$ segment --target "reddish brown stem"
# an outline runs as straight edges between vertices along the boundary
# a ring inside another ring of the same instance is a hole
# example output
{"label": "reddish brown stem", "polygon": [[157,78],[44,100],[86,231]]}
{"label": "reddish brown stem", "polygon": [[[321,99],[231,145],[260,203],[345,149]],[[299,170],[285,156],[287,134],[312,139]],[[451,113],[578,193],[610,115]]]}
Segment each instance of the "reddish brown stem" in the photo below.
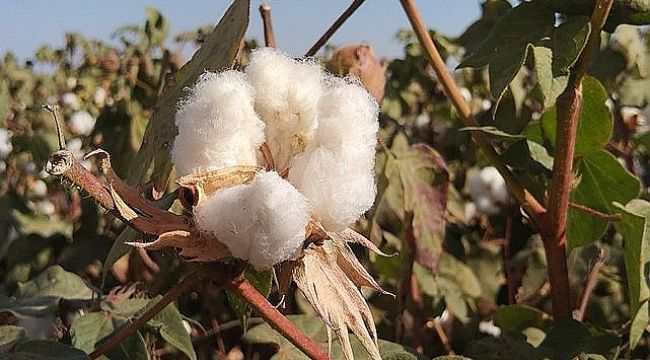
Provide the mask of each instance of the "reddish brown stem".
{"label": "reddish brown stem", "polygon": [[605,264],[604,252],[601,250],[598,257],[589,272],[587,277],[583,291],[581,296],[580,305],[576,315],[575,319],[579,321],[583,321],[591,295],[596,287],[600,271]]}
{"label": "reddish brown stem", "polygon": [[104,342],[99,345],[89,356],[92,359],[96,359],[121,343],[125,338],[134,333],[172,302],[199,281],[200,277],[200,268],[197,268],[187,275],[167,293],[163,297],[163,298],[134,321],[125,325]]}
{"label": "reddish brown stem", "polygon": [[573,161],[576,139],[582,104],[582,83],[592,53],[599,48],[600,32],[614,0],[600,0],[596,3],[591,19],[591,32],[585,48],[581,54],[572,70],[570,81],[565,90],[557,99],[557,124],[553,173],[548,191],[549,195],[548,213],[545,219],[542,234],[547,260],[548,275],[551,286],[551,296],[554,318],[558,320],[571,317],[571,295],[569,285],[566,255],[566,230],[568,216],[569,198],[573,176]]}
{"label": "reddish brown stem", "polygon": [[[471,127],[479,126],[474,117],[469,106],[463,97],[457,84],[447,68],[431,37],[413,0],[400,0],[418,39],[422,46],[448,98],[457,111],[466,126]],[[504,178],[510,191],[513,195],[530,215],[535,223],[539,225],[546,210],[529,191],[524,188],[509,168],[500,161],[498,153],[482,132],[471,131],[472,138],[492,165],[497,169]]]}
{"label": "reddish brown stem", "polygon": [[304,57],[314,56],[326,43],[331,37],[342,25],[362,4],[366,0],[354,0],[350,6],[345,10],[325,32],[307,52]]}
{"label": "reddish brown stem", "polygon": [[271,18],[271,7],[266,3],[262,3],[259,8],[260,13],[263,22],[265,43],[266,47],[276,48],[276,42],[273,30]]}
{"label": "reddish brown stem", "polygon": [[263,318],[277,331],[281,334],[297,347],[311,359],[329,359],[328,354],[317,344],[303,333],[290,321],[285,317],[262,295],[245,279],[238,279],[227,284],[228,289],[234,292],[246,300],[258,313]]}
{"label": "reddish brown stem", "polygon": [[584,205],[582,205],[575,203],[569,202],[569,207],[576,210],[580,211],[592,217],[603,220],[615,222],[616,221],[620,221],[622,217],[620,214],[609,214],[603,213],[599,211]]}

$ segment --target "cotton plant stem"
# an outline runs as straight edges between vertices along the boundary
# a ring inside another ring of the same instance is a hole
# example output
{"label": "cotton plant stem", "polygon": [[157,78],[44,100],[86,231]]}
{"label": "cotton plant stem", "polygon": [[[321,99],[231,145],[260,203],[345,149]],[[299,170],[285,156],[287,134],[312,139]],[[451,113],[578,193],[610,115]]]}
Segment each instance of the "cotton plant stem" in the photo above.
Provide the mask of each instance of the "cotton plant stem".
{"label": "cotton plant stem", "polygon": [[620,214],[609,214],[603,213],[590,207],[575,203],[569,202],[568,206],[573,209],[584,213],[594,218],[612,222],[621,221],[622,218]]}
{"label": "cotton plant stem", "polygon": [[604,252],[601,250],[594,264],[590,270],[587,277],[583,291],[581,296],[580,305],[576,314],[575,319],[579,321],[583,321],[585,316],[589,300],[597,284],[598,278],[600,271],[605,264]]}
{"label": "cotton plant stem", "polygon": [[168,305],[174,301],[198,282],[201,277],[200,268],[197,268],[188,274],[166,294],[164,295],[162,299],[135,320],[121,328],[109,338],[98,346],[89,356],[91,359],[95,359],[103,355],[122,342],[125,338],[134,333],[143,326],[156,315],[162,311]]}
{"label": "cotton plant stem", "polygon": [[268,3],[264,3],[259,6],[259,11],[262,18],[264,30],[265,46],[267,47],[276,48],[276,42],[272,25],[271,16],[271,9]]}
{"label": "cotton plant stem", "polygon": [[[413,0],[400,0],[403,7],[419,41],[423,47],[428,58],[447,96],[467,127],[479,127],[474,117],[469,106],[463,97],[455,80],[447,69],[446,65],[434,43]],[[500,161],[499,155],[483,133],[472,130],[471,135],[474,141],[489,161],[499,172],[504,178],[510,191],[513,195],[532,218],[537,225],[541,225],[546,210],[542,204],[521,184],[509,168]]]}
{"label": "cotton plant stem", "polygon": [[226,285],[228,289],[245,299],[248,304],[257,311],[258,314],[269,323],[269,325],[285,337],[311,359],[320,360],[330,359],[327,353],[317,344],[312,339],[308,337],[283,315],[262,295],[245,279],[239,279],[231,282]]}
{"label": "cotton plant stem", "polygon": [[575,151],[576,138],[582,104],[582,81],[585,75],[592,53],[598,49],[600,38],[600,31],[606,20],[614,0],[597,0],[591,19],[591,31],[586,45],[572,69],[569,83],[564,91],[557,99],[557,124],[553,174],[548,191],[549,196],[548,209],[542,232],[547,260],[549,280],[551,284],[551,297],[554,317],[557,320],[571,317],[571,296],[569,285],[566,255],[566,237],[570,190],[573,177],[573,159]]}
{"label": "cotton plant stem", "polygon": [[331,37],[342,25],[362,4],[366,0],[354,0],[350,6],[345,10],[325,32],[307,52],[304,57],[310,57],[315,55],[327,42]]}

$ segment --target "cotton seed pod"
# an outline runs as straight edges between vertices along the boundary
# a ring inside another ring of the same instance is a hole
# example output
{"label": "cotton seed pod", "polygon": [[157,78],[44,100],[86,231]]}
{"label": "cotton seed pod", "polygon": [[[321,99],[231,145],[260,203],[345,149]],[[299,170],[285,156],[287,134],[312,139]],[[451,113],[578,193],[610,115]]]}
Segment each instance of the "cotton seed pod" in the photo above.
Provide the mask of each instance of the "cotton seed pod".
{"label": "cotton seed pod", "polygon": [[178,131],[172,151],[172,160],[180,176],[205,172],[236,165],[257,165],[257,150],[264,140],[264,125],[256,115],[253,105],[254,90],[247,82],[243,73],[232,71],[227,71],[218,74],[209,72],[202,75],[185,100],[181,102],[180,107],[176,115],[176,123]]}
{"label": "cotton seed pod", "polygon": [[225,188],[207,197],[194,208],[194,219],[197,227],[203,232],[214,237],[227,246],[233,256],[246,260],[257,269],[267,269],[278,263],[295,257],[301,248],[306,236],[306,228],[310,218],[310,209],[306,198],[288,182],[280,177],[276,172],[260,172],[251,183]]}
{"label": "cotton seed pod", "polygon": [[266,126],[267,143],[275,161],[276,168],[281,172],[289,167],[293,156],[302,152],[311,139],[317,125],[318,109],[318,101],[323,91],[323,72],[321,67],[312,61],[299,61],[270,48],[264,48],[253,52],[246,73],[250,82],[256,91],[255,109]]}
{"label": "cotton seed pod", "polygon": [[353,44],[342,47],[336,49],[327,67],[334,73],[340,76],[346,76],[350,75],[359,78],[370,94],[379,102],[383,99],[386,80],[386,66],[377,61],[373,48],[369,45],[357,44]]}
{"label": "cotton seed pod", "polygon": [[120,68],[120,58],[115,50],[110,50],[100,59],[100,65],[104,72],[111,74],[117,73]]}

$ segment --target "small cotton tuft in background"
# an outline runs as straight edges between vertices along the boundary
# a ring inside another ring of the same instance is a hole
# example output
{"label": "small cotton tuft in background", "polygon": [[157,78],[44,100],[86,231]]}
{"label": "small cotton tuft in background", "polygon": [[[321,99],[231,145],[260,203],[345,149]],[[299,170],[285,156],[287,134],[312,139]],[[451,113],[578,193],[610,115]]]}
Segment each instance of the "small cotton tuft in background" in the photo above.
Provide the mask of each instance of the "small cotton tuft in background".
{"label": "small cotton tuft in background", "polygon": [[202,201],[194,210],[194,217],[198,228],[207,234],[215,236],[224,243],[235,257],[246,260],[257,269],[267,269],[277,263],[294,257],[300,249],[305,239],[305,229],[309,219],[310,209],[305,197],[288,182],[280,177],[276,172],[262,172],[249,184],[235,186],[221,190]]}

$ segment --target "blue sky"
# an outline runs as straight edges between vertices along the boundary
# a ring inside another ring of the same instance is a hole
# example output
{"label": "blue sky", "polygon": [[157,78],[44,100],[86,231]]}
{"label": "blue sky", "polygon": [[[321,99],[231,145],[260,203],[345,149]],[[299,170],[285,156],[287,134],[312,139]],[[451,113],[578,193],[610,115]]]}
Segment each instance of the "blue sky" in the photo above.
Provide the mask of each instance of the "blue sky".
{"label": "blue sky", "polygon": [[[110,41],[110,35],[116,27],[126,24],[142,24],[144,20],[144,8],[149,5],[160,9],[171,23],[171,34],[209,24],[215,24],[231,2],[220,0],[175,1],[167,0],[101,1],[76,0],[32,0],[28,1],[3,1],[0,5],[5,15],[0,23],[0,55],[10,50],[22,60],[31,56],[38,47],[45,44],[62,46],[64,33],[71,31],[79,32],[89,37]],[[268,0],[272,10],[273,25],[279,48],[295,55],[303,54],[340,13],[349,5],[350,1],[336,0]],[[344,44],[356,42],[366,42],[374,46],[379,57],[395,57],[401,55],[401,46],[394,37],[399,28],[407,28],[409,24],[397,0],[367,0],[361,7],[343,26],[330,41],[334,44]],[[446,35],[457,35],[480,15],[480,0],[418,0],[417,4],[428,27],[435,29]],[[264,39],[261,20],[257,9],[263,0],[251,0],[251,19],[246,38]]]}

